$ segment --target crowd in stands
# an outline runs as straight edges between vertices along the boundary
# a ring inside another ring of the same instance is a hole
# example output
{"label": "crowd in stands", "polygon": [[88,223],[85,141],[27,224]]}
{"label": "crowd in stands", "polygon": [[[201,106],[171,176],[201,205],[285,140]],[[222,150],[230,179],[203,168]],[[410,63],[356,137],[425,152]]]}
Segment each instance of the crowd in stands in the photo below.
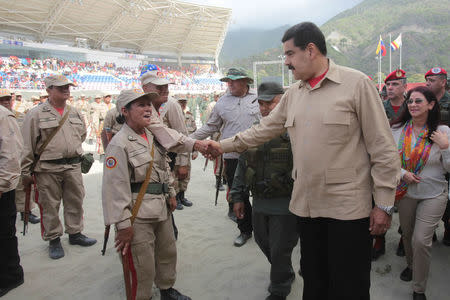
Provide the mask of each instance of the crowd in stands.
{"label": "crowd in stands", "polygon": [[[82,90],[119,90],[141,86],[140,85],[139,77],[140,73],[140,67],[120,67],[113,63],[85,62],[70,61],[54,58],[41,59],[21,58],[13,56],[7,57],[0,57],[0,88],[33,90],[38,89],[44,89],[44,84],[43,79],[47,76],[56,73],[63,74],[78,85],[75,89]],[[192,91],[199,90],[205,90],[212,91],[225,89],[227,86],[218,80],[219,77],[214,66],[203,64],[191,64],[183,67],[164,65],[160,65],[161,71],[161,76],[171,80],[174,84],[170,86],[170,89],[179,91],[184,90]]]}

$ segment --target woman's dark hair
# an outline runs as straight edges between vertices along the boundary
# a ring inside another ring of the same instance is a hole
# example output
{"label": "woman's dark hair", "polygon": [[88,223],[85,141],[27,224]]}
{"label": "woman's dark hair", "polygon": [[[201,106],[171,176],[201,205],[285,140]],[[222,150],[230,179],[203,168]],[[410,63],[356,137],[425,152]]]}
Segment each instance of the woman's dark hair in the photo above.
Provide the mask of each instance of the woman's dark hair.
{"label": "woman's dark hair", "polygon": [[[124,122],[126,121],[124,116],[123,116],[121,112],[119,112],[119,114],[116,118],[117,123],[122,124],[126,123]],[[125,109],[129,110],[131,107],[131,105],[133,101],[129,103],[125,106]]]}
{"label": "woman's dark hair", "polygon": [[415,92],[421,93],[426,99],[428,103],[436,102],[433,107],[429,112],[426,123],[428,127],[428,133],[427,138],[431,144],[433,143],[430,138],[431,134],[436,130],[440,122],[440,111],[439,104],[435,95],[430,89],[424,86],[418,86],[408,91],[406,98],[401,108],[402,111],[398,117],[390,122],[391,127],[395,127],[397,128],[402,126],[409,121],[412,117],[408,109],[407,104],[407,100],[409,100],[412,93]]}
{"label": "woman's dark hair", "polygon": [[302,50],[305,50],[308,44],[311,43],[315,44],[317,48],[318,48],[322,55],[326,56],[327,54],[326,40],[322,32],[314,23],[308,22],[304,22],[293,26],[287,30],[282,38],[282,43],[283,43],[293,38],[294,40],[294,45]]}

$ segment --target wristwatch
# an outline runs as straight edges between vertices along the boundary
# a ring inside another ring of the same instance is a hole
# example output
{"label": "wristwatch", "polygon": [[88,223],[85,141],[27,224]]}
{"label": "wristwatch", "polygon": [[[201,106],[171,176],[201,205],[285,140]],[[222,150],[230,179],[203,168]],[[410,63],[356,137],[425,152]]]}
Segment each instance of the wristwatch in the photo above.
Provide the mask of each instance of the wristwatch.
{"label": "wristwatch", "polygon": [[394,206],[385,206],[376,204],[376,206],[385,212],[390,216],[393,214],[394,210]]}

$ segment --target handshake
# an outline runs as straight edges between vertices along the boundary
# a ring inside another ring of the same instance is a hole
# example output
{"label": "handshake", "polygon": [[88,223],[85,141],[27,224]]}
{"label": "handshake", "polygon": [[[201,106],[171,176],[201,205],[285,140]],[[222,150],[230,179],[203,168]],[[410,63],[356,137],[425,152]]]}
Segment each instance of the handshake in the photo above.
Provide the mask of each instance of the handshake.
{"label": "handshake", "polygon": [[217,157],[223,154],[224,153],[219,142],[211,140],[196,140],[193,149],[200,152],[207,158],[212,159]]}

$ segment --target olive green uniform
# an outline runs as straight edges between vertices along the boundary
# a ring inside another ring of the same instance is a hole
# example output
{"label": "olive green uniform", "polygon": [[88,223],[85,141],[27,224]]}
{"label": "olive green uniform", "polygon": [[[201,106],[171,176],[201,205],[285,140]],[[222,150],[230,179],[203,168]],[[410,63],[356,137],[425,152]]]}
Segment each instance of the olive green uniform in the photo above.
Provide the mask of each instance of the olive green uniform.
{"label": "olive green uniform", "polygon": [[255,240],[271,264],[269,293],[286,297],[291,292],[291,285],[295,277],[291,260],[292,251],[299,239],[296,229],[297,224],[296,217],[289,210],[289,205],[293,184],[291,176],[292,168],[292,153],[288,134],[283,135],[263,144],[256,148],[249,149],[240,156],[230,193],[232,203],[244,202],[244,198],[251,192],[253,199],[253,205],[252,220]]}
{"label": "olive green uniform", "polygon": [[383,101],[383,105],[386,113],[386,115],[389,121],[390,121],[397,117],[401,114],[403,107],[401,106],[398,110],[396,114],[395,111],[392,106],[390,101],[389,99],[385,101]]}

